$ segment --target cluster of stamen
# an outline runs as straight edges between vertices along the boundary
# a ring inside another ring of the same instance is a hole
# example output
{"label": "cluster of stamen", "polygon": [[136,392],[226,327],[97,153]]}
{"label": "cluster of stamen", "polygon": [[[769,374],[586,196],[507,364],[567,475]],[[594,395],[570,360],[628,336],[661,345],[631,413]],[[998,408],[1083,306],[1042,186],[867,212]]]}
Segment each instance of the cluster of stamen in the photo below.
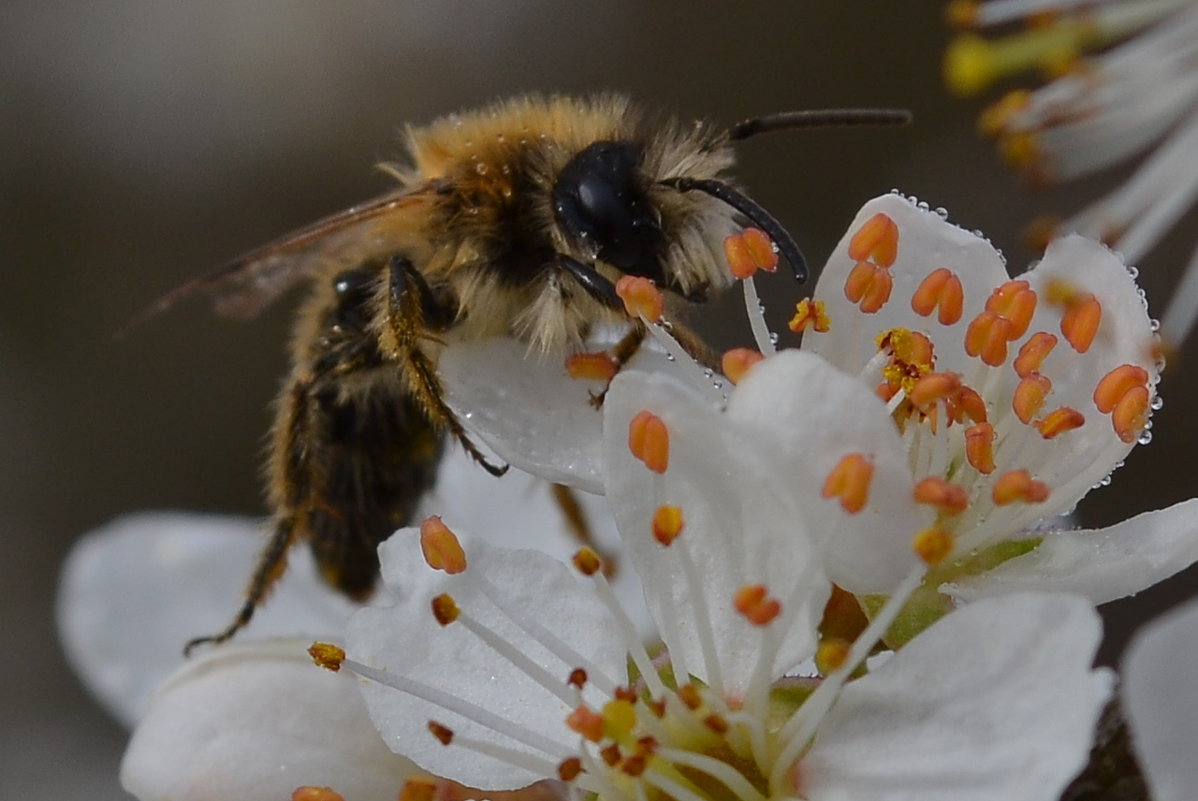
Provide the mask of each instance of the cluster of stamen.
{"label": "cluster of stamen", "polygon": [[876,313],[888,302],[893,288],[893,277],[889,270],[896,260],[898,248],[898,229],[892,218],[880,213],[867,220],[850,240],[848,252],[855,265],[846,280],[844,290],[846,298],[866,314]]}

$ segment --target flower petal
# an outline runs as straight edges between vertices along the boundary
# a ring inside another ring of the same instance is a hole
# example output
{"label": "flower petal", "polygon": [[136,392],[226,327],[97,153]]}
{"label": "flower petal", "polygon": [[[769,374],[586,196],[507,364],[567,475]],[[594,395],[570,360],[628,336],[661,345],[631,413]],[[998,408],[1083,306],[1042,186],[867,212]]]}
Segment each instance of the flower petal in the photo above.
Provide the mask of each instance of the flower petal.
{"label": "flower petal", "polygon": [[306,785],[331,786],[347,798],[393,800],[406,777],[417,771],[411,762],[390,752],[371,725],[353,677],[318,669],[304,652],[310,641],[293,640],[228,644],[188,663],[159,689],[130,743],[121,766],[121,783],[142,801],[205,801],[220,798],[269,801],[288,798],[295,788]]}
{"label": "flower petal", "polygon": [[[915,504],[907,451],[883,403],[863,384],[812,354],[790,350],[756,365],[734,392],[728,407],[728,418],[758,434],[754,452],[764,468],[785,485],[806,528],[816,536],[828,575],[835,583],[854,593],[886,593],[914,567],[911,539],[933,521],[932,512]],[[862,454],[873,467],[867,502],[859,512],[847,513],[837,497],[820,497],[826,480],[842,459],[851,454]]]}
{"label": "flower petal", "polygon": [[[421,556],[418,531],[405,528],[380,546],[384,579],[395,606],[364,608],[351,617],[347,634],[348,652],[354,660],[444,693],[449,698],[483,708],[505,721],[505,732],[496,732],[471,716],[370,680],[361,685],[371,716],[388,745],[437,775],[489,789],[516,789],[551,774],[484,757],[464,757],[460,746],[444,746],[426,730],[430,720],[449,727],[458,736],[511,748],[556,766],[577,737],[564,723],[573,706],[554,693],[572,697],[566,682],[572,669],[581,665],[556,655],[504,613],[487,594],[502,593],[506,608],[522,610],[521,615],[562,638],[586,661],[588,672],[605,674],[612,682],[626,682],[626,644],[600,599],[561,563],[539,552],[492,548],[482,541],[462,539],[469,565],[465,573],[452,576],[430,569]],[[495,634],[513,649],[548,671],[550,689],[529,676],[481,640],[460,620],[443,627],[432,617],[431,599],[448,591],[464,615]],[[583,698],[598,700],[589,684]]]}
{"label": "flower petal", "polygon": [[798,767],[801,795],[813,801],[886,797],[890,801],[990,801],[999,797],[1028,801],[1055,801],[1068,781],[1085,765],[1092,738],[1094,724],[1113,684],[1110,672],[1089,668],[1101,634],[1097,616],[1084,600],[1069,595],[1019,594],[975,604],[954,612],[919,636],[875,672],[849,684],[820,727],[815,742]]}
{"label": "flower petal", "polygon": [[1104,529],[1046,532],[1043,541],[1035,550],[1010,560],[984,573],[959,579],[941,589],[956,599],[964,601],[1021,590],[1043,589],[1080,593],[1096,605],[1139,592],[1198,562],[1198,499],[1192,499],[1166,509],[1145,513]]}
{"label": "flower petal", "polygon": [[[630,372],[616,378],[605,404],[605,465],[608,496],[630,558],[640,574],[649,608],[669,649],[674,667],[710,683],[734,692],[750,682],[765,650],[765,637],[780,637],[772,667],[774,677],[815,653],[814,631],[829,589],[787,484],[766,472],[771,466],[748,461],[757,442],[696,392],[667,376]],[[663,474],[653,473],[631,453],[628,442],[630,421],[644,410],[661,418],[669,435],[669,465]],[[742,587],[764,585],[787,616],[764,628],[750,624],[735,608],[733,598]],[[684,526],[679,537],[666,548],[653,537],[654,516],[663,504],[681,508]]]}
{"label": "flower petal", "polygon": [[1123,666],[1123,694],[1125,709],[1131,729],[1133,746],[1143,768],[1154,801],[1190,801],[1198,784],[1198,762],[1194,758],[1193,734],[1195,722],[1198,718],[1198,682],[1195,678],[1194,667],[1198,662],[1198,602],[1191,601],[1150,624],[1133,640]]}

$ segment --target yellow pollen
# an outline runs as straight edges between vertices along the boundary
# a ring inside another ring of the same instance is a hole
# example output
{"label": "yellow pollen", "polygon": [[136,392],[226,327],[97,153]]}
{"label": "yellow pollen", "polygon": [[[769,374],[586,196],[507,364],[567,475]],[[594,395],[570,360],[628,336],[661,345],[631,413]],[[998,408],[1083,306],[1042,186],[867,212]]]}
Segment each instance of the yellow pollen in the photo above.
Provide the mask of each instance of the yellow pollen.
{"label": "yellow pollen", "polygon": [[423,778],[410,778],[405,781],[399,795],[399,801],[433,801],[436,797],[437,785],[434,780]]}
{"label": "yellow pollen", "polygon": [[1149,374],[1144,368],[1130,364],[1124,364],[1107,373],[1099,382],[1095,390],[1093,397],[1094,402],[1099,411],[1105,414],[1112,412],[1126,393],[1136,387],[1146,387],[1149,379]]}
{"label": "yellow pollen", "polygon": [[302,786],[292,792],[291,801],[345,801],[344,797],[340,794],[328,787]]}
{"label": "yellow pollen", "polygon": [[721,369],[724,375],[734,384],[738,384],[741,380],[755,364],[763,360],[764,356],[756,350],[741,347],[726,351],[721,360]]}
{"label": "yellow pollen", "polygon": [[1050,491],[1048,486],[1043,482],[1031,478],[1029,471],[1025,469],[1020,469],[1005,473],[996,479],[992,487],[992,499],[995,505],[1002,506],[1017,502],[1030,503],[1042,503],[1049,497]]}
{"label": "yellow pollen", "polygon": [[911,298],[911,309],[921,316],[930,316],[933,311],[939,311],[937,320],[944,325],[952,325],[959,321],[963,313],[963,287],[958,277],[951,271],[946,268],[939,268],[926,276]]}
{"label": "yellow pollen", "polygon": [[629,448],[634,457],[642,461],[649,470],[659,473],[664,473],[668,467],[669,457],[669,433],[663,419],[644,409],[633,417],[629,424]]}
{"label": "yellow pollen", "polygon": [[934,566],[943,562],[953,551],[954,543],[953,536],[938,526],[932,526],[918,533],[913,539],[912,548],[916,555],[927,565]]}
{"label": "yellow pollen", "polygon": [[459,574],[467,568],[467,560],[461,545],[454,532],[444,524],[439,516],[433,515],[424,520],[420,527],[420,540],[422,552],[426,563],[435,570],[442,570],[449,574]]}
{"label": "yellow pollen", "polygon": [[1028,425],[1043,406],[1045,400],[1052,389],[1052,383],[1047,377],[1037,372],[1032,372],[1021,379],[1014,393],[1012,403],[1013,410],[1020,421]]}
{"label": "yellow pollen", "polygon": [[964,346],[968,355],[979,358],[986,364],[993,367],[1001,366],[1007,358],[1007,344],[1010,339],[1011,322],[995,312],[987,310],[980,313],[970,324],[965,335]]}
{"label": "yellow pollen", "polygon": [[781,613],[781,606],[780,602],[768,596],[767,588],[763,585],[748,585],[740,588],[734,595],[733,602],[738,612],[754,625],[759,626],[764,626],[773,621]]}
{"label": "yellow pollen", "polygon": [[988,474],[994,471],[996,467],[993,452],[993,441],[996,436],[992,425],[988,423],[978,423],[965,430],[966,448],[966,458],[970,465],[983,474]]}
{"label": "yellow pollen", "polygon": [[656,541],[667,548],[682,532],[684,525],[683,513],[680,507],[669,505],[662,505],[657,508],[652,519],[652,532]]}
{"label": "yellow pollen", "polygon": [[1030,337],[1020,349],[1013,363],[1016,374],[1022,378],[1026,377],[1033,372],[1038,371],[1046,358],[1056,346],[1058,339],[1055,335],[1047,332],[1037,332]]}
{"label": "yellow pollen", "polygon": [[850,514],[856,514],[864,508],[868,500],[868,493],[874,469],[872,462],[862,454],[854,453],[843,456],[827,477],[821,491],[821,497],[826,498],[839,497],[842,508]]}
{"label": "yellow pollen", "polygon": [[877,213],[863,224],[852,237],[848,247],[848,256],[855,261],[869,260],[878,266],[884,268],[890,267],[897,258],[899,231],[897,224],[885,213]]}
{"label": "yellow pollen", "polygon": [[447,593],[443,593],[433,598],[430,603],[434,618],[442,626],[447,626],[455,621],[460,616],[460,610],[451,595]]}
{"label": "yellow pollen", "polygon": [[728,262],[730,270],[735,277],[742,280],[750,278],[758,269],[770,272],[776,270],[779,259],[773,243],[761,229],[751,227],[738,234],[733,234],[726,237],[723,244],[725,256]]}
{"label": "yellow pollen", "polygon": [[624,302],[628,314],[634,317],[642,317],[649,322],[657,322],[661,318],[664,308],[664,297],[651,280],[638,276],[624,275],[616,283],[616,293]]}
{"label": "yellow pollen", "polygon": [[559,763],[557,771],[559,779],[564,782],[573,782],[582,771],[582,766],[581,759],[577,757],[570,757]]}
{"label": "yellow pollen", "polygon": [[308,649],[308,653],[315,664],[333,672],[338,672],[346,657],[346,653],[343,648],[329,643],[315,642]]}
{"label": "yellow pollen", "polygon": [[451,744],[454,736],[453,730],[435,721],[430,720],[427,724],[428,731],[443,745],[447,746]]}
{"label": "yellow pollen", "polygon": [[604,351],[573,354],[566,359],[565,368],[570,378],[578,380],[610,381],[616,374],[618,370],[618,363],[611,355]]}
{"label": "yellow pollen", "polygon": [[798,333],[810,328],[819,333],[825,333],[830,330],[830,320],[826,312],[826,307],[823,301],[813,301],[808,298],[803,298],[796,305],[796,313],[789,322],[788,326],[791,331]]}
{"label": "yellow pollen", "polygon": [[933,476],[922,479],[914,488],[914,500],[919,503],[935,506],[944,513],[952,515],[962,512],[968,505],[968,494],[964,487],[949,482],[942,478]]}
{"label": "yellow pollen", "polygon": [[566,719],[566,723],[569,728],[591,742],[598,742],[602,740],[604,735],[604,717],[585,706],[578,706]]}
{"label": "yellow pollen", "polygon": [[878,312],[888,301],[893,287],[893,278],[887,269],[867,261],[859,261],[851,271],[844,285],[845,296],[852,303],[857,305],[863,313],[870,314]]}
{"label": "yellow pollen", "polygon": [[1112,424],[1115,431],[1122,441],[1129,444],[1133,442],[1147,423],[1150,409],[1150,394],[1147,386],[1136,386],[1125,392],[1112,411]]}
{"label": "yellow pollen", "polygon": [[1037,295],[1026,280],[1011,280],[996,288],[987,300],[985,308],[1010,321],[1009,329],[1006,334],[1009,342],[1022,337],[1030,324],[1037,304]]}
{"label": "yellow pollen", "polygon": [[592,549],[588,547],[584,547],[575,553],[572,559],[574,565],[583,575],[590,576],[602,571],[602,561],[596,552]]}
{"label": "yellow pollen", "polygon": [[606,735],[613,740],[621,740],[630,735],[637,725],[637,717],[634,704],[626,700],[618,699],[613,699],[603,706],[602,716],[604,721]]}
{"label": "yellow pollen", "polygon": [[816,651],[815,660],[816,668],[821,675],[826,676],[841,666],[847,658],[851,649],[851,642],[840,638],[831,637],[822,639]]}
{"label": "yellow pollen", "polygon": [[1047,415],[1036,425],[1044,439],[1052,439],[1064,433],[1081,427],[1085,421],[1084,415],[1071,407],[1060,407]]}

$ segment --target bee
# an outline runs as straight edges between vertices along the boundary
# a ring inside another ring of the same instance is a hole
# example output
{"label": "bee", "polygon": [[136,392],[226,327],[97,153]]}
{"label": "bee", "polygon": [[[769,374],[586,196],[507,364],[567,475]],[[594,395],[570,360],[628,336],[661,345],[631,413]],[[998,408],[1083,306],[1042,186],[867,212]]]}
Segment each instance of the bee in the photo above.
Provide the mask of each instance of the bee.
{"label": "bee", "polygon": [[[594,325],[616,322],[628,331],[613,351],[619,367],[631,357],[647,334],[643,324],[629,317],[613,285],[624,275],[648,277],[678,304],[700,303],[733,281],[723,259],[722,239],[749,223],[765,231],[800,281],[808,274],[802,254],[786,228],[727,179],[736,142],[767,131],[814,125],[905,122],[906,112],[878,110],[792,112],[757,118],[726,129],[706,123],[653,122],[622,97],[524,96],[406,130],[407,164],[385,167],[400,183],[397,190],[286,235],[161,298],[146,314],[159,313],[195,292],[213,295],[219,312],[249,317],[296,284],[310,285],[291,338],[291,370],[278,399],[265,472],[273,530],[252,573],[243,605],[223,632],[190,640],[185,649],[228,640],[244,627],[284,570],[291,546],[307,541],[324,580],[354,600],[367,598],[378,575],[377,545],[410,520],[422,495],[432,487],[447,438],[457,443],[485,470],[499,477],[507,468],[488,461],[446,402],[435,359],[442,336],[451,330],[462,339],[512,335],[539,352],[580,348]],[[699,339],[675,327],[687,350],[706,358]]]}

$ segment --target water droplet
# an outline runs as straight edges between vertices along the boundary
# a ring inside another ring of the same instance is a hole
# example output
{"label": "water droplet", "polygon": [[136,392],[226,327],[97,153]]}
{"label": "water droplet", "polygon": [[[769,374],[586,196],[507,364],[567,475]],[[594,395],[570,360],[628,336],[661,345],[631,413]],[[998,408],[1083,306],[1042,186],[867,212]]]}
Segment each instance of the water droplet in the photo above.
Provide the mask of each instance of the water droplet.
{"label": "water droplet", "polygon": [[922,211],[930,211],[930,204],[925,201],[920,201],[916,203],[918,209]]}
{"label": "water droplet", "polygon": [[1164,401],[1163,396],[1157,395],[1152,398],[1150,405],[1150,408],[1154,411],[1159,411],[1162,407],[1163,409]]}
{"label": "water droplet", "polygon": [[1129,275],[1133,280],[1139,278],[1139,269],[1133,266],[1129,265],[1127,267],[1127,271]]}
{"label": "water droplet", "polygon": [[486,175],[488,168],[486,164],[482,162],[476,162],[475,166],[475,170],[477,174],[481,176]]}
{"label": "water droplet", "polygon": [[1112,483],[1112,479],[1109,474],[1102,479],[1101,479],[1098,485],[1100,487],[1108,487]]}
{"label": "water droplet", "polygon": [[1142,445],[1146,445],[1150,444],[1153,438],[1151,430],[1145,429],[1141,434],[1137,440],[1137,444]]}
{"label": "water droplet", "polygon": [[774,332],[769,332],[769,340],[771,344],[776,345],[778,344],[780,338],[778,333]]}
{"label": "water droplet", "polygon": [[934,212],[943,220],[947,220],[949,215],[948,210],[943,207],[935,207]]}
{"label": "water droplet", "polygon": [[714,377],[715,372],[711,367],[705,368],[703,372],[706,378],[710,379]]}
{"label": "water droplet", "polygon": [[901,190],[896,187],[889,189],[889,194],[894,195],[901,195]]}
{"label": "water droplet", "polygon": [[677,360],[676,359],[675,356],[671,353],[667,352],[666,357],[667,361],[673,362]]}
{"label": "water droplet", "polygon": [[[721,389],[725,386],[724,381],[716,378],[713,382],[713,386],[717,389]],[[726,396],[725,399],[726,401]]]}
{"label": "water droplet", "polygon": [[1150,330],[1154,333],[1159,331],[1160,327],[1160,321],[1155,318],[1150,318]]}

